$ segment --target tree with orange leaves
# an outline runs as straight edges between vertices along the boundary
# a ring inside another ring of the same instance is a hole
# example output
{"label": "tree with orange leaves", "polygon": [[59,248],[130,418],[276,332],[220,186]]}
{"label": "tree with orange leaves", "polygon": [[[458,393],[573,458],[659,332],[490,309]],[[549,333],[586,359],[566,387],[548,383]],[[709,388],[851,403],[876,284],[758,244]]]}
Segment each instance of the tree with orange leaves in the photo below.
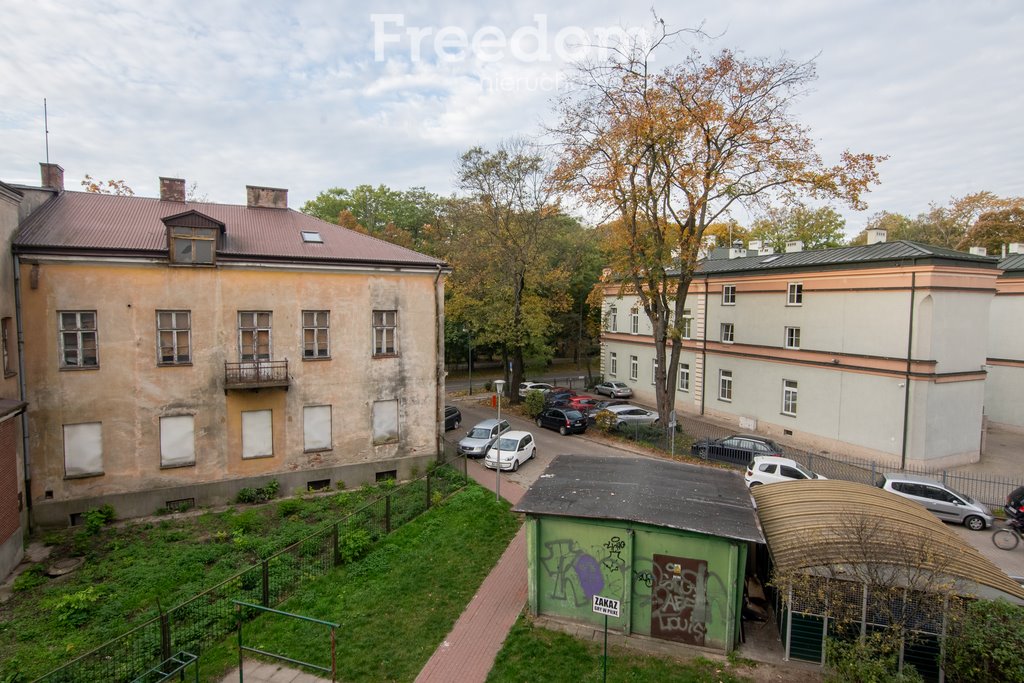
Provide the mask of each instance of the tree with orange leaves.
{"label": "tree with orange leaves", "polygon": [[726,220],[736,204],[755,209],[801,196],[842,201],[855,208],[864,209],[863,195],[878,179],[875,165],[885,157],[844,152],[838,164],[824,165],[805,126],[798,122],[789,108],[815,77],[814,62],[798,63],[785,58],[757,59],[726,50],[708,56],[694,49],[682,62],[654,72],[650,59],[657,48],[679,35],[662,31],[659,39],[645,45],[636,41],[616,51],[607,62],[581,66],[575,77],[576,90],[559,101],[559,121],[551,130],[562,150],[553,179],[561,189],[602,211],[610,222],[608,251],[611,269],[621,281],[622,291],[634,292],[652,324],[655,347],[657,408],[664,424],[673,408],[686,293],[693,275],[705,229],[714,222]]}

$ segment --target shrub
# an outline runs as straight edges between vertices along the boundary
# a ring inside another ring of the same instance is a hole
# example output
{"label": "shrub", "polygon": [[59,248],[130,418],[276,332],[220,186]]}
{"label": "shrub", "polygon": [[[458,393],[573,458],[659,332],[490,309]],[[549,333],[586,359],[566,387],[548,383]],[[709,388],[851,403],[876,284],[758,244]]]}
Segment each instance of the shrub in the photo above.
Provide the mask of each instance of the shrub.
{"label": "shrub", "polygon": [[240,489],[236,496],[236,503],[259,503],[266,502],[276,497],[280,486],[278,480],[272,480],[265,485],[259,488],[247,487]]}
{"label": "shrub", "polygon": [[362,557],[369,549],[372,543],[372,538],[369,532],[363,529],[356,529],[345,533],[339,540],[339,555],[342,562],[346,564],[354,561]]}
{"label": "shrub", "polygon": [[102,596],[94,585],[76,592],[65,594],[49,602],[48,606],[59,624],[70,627],[78,627],[87,621],[93,609]]}
{"label": "shrub", "polygon": [[486,380],[484,383],[484,389],[487,393],[488,392],[492,391],[493,387],[493,384],[491,380]]}
{"label": "shrub", "polygon": [[1024,681],[1024,632],[1021,627],[1024,622],[1024,609],[1005,601],[978,600],[972,603],[955,625],[955,633],[947,637],[945,643],[946,649],[944,665],[948,681]]}
{"label": "shrub", "polygon": [[284,518],[296,515],[302,512],[304,505],[302,500],[298,499],[292,498],[280,502],[277,507],[277,512],[278,516]]}
{"label": "shrub", "polygon": [[612,411],[602,410],[595,417],[595,427],[604,432],[609,433],[616,431],[617,423],[617,417]]}
{"label": "shrub", "polygon": [[44,566],[41,564],[35,564],[20,574],[13,582],[13,591],[26,591],[43,584],[47,581],[44,571]]}
{"label": "shrub", "polygon": [[109,503],[89,510],[84,514],[86,532],[90,535],[98,534],[104,526],[111,522],[115,519],[116,513],[113,507]]}
{"label": "shrub", "polygon": [[526,415],[532,419],[537,417],[544,410],[544,394],[539,390],[532,390],[527,393],[524,406]]}
{"label": "shrub", "polygon": [[826,641],[826,656],[827,672],[825,680],[830,683],[923,683],[923,679],[913,666],[904,662],[903,672],[898,672],[899,659],[898,648],[900,641],[898,634],[892,631],[880,631],[868,634],[863,640],[857,638],[850,640],[830,638]]}

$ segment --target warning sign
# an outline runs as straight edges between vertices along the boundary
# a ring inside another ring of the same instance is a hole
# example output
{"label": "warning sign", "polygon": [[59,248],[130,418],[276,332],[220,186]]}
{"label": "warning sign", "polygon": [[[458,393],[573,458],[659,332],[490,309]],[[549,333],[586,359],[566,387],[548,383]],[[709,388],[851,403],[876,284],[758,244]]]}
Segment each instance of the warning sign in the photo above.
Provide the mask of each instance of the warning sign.
{"label": "warning sign", "polygon": [[619,600],[598,595],[593,595],[593,612],[613,617],[620,617],[620,604]]}

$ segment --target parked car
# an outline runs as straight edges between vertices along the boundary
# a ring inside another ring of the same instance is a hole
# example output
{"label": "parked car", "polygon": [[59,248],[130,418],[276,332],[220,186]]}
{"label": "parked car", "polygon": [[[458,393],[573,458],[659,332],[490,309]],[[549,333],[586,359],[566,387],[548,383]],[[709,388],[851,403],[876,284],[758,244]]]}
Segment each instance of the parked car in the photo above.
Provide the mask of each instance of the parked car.
{"label": "parked car", "polygon": [[568,399],[568,405],[569,407],[579,411],[585,415],[599,403],[598,399],[587,396],[578,396],[580,395]]}
{"label": "parked car", "polygon": [[633,396],[633,391],[626,383],[619,381],[606,381],[598,384],[593,388],[596,394],[603,395],[607,395],[612,398],[629,398]]}
{"label": "parked car", "polygon": [[894,473],[884,473],[878,486],[882,489],[904,497],[919,503],[940,519],[944,521],[961,523],[973,531],[982,530],[992,525],[994,518],[988,507],[972,498],[958,492],[937,480],[917,475]]}
{"label": "parked car", "polygon": [[603,410],[611,406],[618,405],[623,405],[627,403],[627,401],[619,399],[608,399],[599,401],[587,411],[587,416],[589,424],[595,424],[596,420],[596,415]]}
{"label": "parked car", "polygon": [[560,434],[565,435],[572,433],[585,433],[588,423],[586,418],[582,412],[568,407],[546,408],[537,416],[536,421],[537,426],[557,430]]}
{"label": "parked car", "polygon": [[495,469],[499,467],[499,452],[500,454],[500,469],[514,471],[518,470],[519,466],[536,455],[536,444],[533,436],[530,432],[522,431],[508,431],[498,438],[488,451],[484,460],[485,467]]}
{"label": "parked car", "polygon": [[567,405],[569,400],[577,395],[576,391],[570,389],[555,387],[548,391],[545,395],[545,406],[562,405]]}
{"label": "parked car", "polygon": [[615,422],[615,429],[622,429],[628,426],[637,425],[648,425],[657,424],[659,420],[659,416],[657,412],[653,411],[630,404],[622,404],[620,405],[608,406],[605,410],[613,414]]}
{"label": "parked car", "polygon": [[1015,489],[1007,496],[1004,508],[1008,515],[1019,518],[1024,519],[1024,486],[1020,486]]}
{"label": "parked car", "polygon": [[704,438],[697,441],[691,446],[691,454],[706,459],[713,459],[744,466],[757,456],[783,456],[783,449],[772,440],[762,436],[743,434],[738,434],[719,439]]}
{"label": "parked car", "polygon": [[457,407],[449,405],[445,405],[444,422],[444,427],[445,431],[448,431],[456,429],[460,426],[462,417],[461,412]]}
{"label": "parked car", "polygon": [[504,419],[499,422],[497,419],[492,418],[483,421],[474,426],[458,444],[458,452],[470,458],[477,458],[484,457],[498,436],[510,430],[510,423]]}
{"label": "parked car", "polygon": [[778,482],[800,480],[827,479],[823,476],[810,471],[794,460],[778,456],[755,456],[748,465],[745,475],[745,480],[749,488],[759,485]]}
{"label": "parked car", "polygon": [[518,394],[521,398],[525,398],[530,391],[535,390],[546,392],[553,388],[551,384],[540,382],[532,382],[528,381],[520,384],[518,390]]}

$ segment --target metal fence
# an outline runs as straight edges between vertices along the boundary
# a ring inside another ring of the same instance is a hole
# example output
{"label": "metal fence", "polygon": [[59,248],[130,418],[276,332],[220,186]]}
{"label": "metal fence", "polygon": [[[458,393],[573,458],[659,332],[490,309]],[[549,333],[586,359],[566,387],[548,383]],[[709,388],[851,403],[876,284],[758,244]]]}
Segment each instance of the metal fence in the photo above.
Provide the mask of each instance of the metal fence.
{"label": "metal fence", "polygon": [[[38,678],[36,682],[57,683],[84,682],[108,683],[134,680],[178,651],[196,653],[222,640],[236,629],[238,617],[234,601],[248,602],[266,607],[279,604],[306,582],[326,574],[346,559],[344,540],[348,534],[358,533],[373,542],[403,525],[466,484],[465,461],[446,448],[440,466],[417,479],[383,492],[379,497],[345,517],[321,527],[311,534],[186,601],[166,611],[60,667]],[[249,610],[242,615],[247,619],[256,617],[256,610]]]}

